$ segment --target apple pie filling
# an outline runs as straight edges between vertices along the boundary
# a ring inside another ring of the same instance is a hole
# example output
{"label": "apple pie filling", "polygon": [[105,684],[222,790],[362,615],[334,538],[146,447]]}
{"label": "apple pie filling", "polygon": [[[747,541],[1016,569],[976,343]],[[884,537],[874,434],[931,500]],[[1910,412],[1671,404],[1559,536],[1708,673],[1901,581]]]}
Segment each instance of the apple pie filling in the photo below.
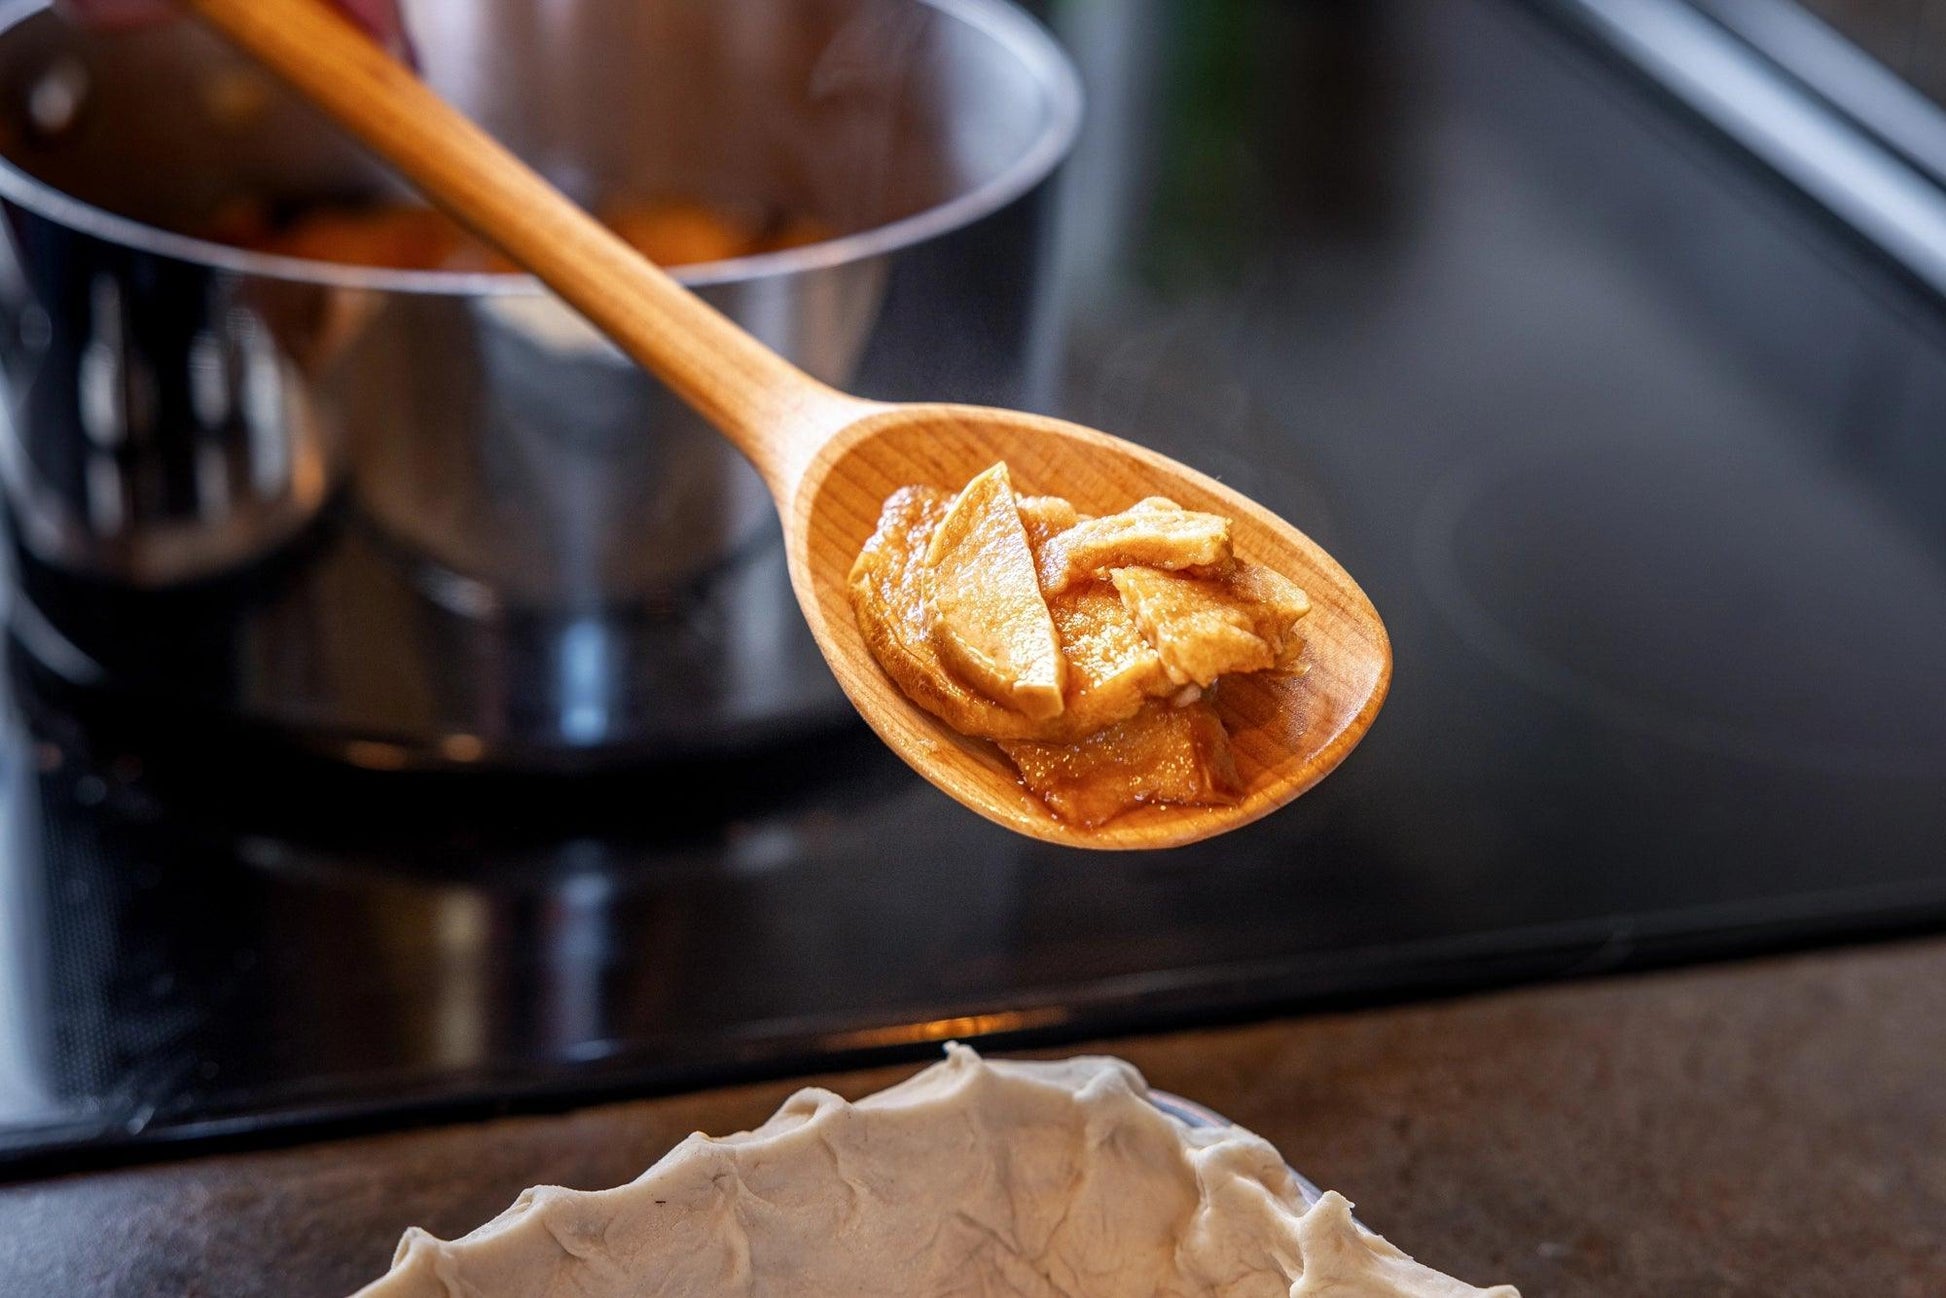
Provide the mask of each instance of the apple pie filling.
{"label": "apple pie filling", "polygon": [[1153,496],[1102,518],[1082,515],[1063,497],[1017,495],[1004,461],[975,477],[957,494],[922,485],[894,491],[849,575],[858,625],[878,663],[912,700],[961,734],[995,741],[1014,765],[1024,785],[1057,816],[1091,828],[1141,804],[1223,805],[1244,793],[1226,731],[1211,698],[1226,675],[1302,671],[1301,621],[1311,606],[1304,592],[1282,575],[1235,554],[1231,520]]}

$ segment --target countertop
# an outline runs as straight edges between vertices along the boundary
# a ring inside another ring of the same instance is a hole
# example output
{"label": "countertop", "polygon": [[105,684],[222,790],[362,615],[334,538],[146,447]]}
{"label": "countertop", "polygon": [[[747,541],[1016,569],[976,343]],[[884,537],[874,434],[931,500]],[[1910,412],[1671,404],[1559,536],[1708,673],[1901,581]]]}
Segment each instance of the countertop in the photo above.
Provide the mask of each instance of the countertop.
{"label": "countertop", "polygon": [[[1478,997],[1095,1043],[1138,1064],[1155,1084],[1197,1098],[1271,1138],[1301,1171],[1355,1199],[1365,1221],[1423,1260],[1480,1283],[1507,1280],[1539,1295],[1939,1295],[1946,1283],[1946,939],[1517,990]],[[0,1188],[0,1292],[11,1294],[340,1296],[383,1271],[400,1230],[415,1223],[450,1236],[487,1219],[533,1182],[599,1188],[629,1179],[693,1128],[721,1132],[758,1124],[799,1082],[778,1082],[525,1118],[195,1159]],[[894,1068],[807,1079],[856,1097],[911,1071]]]}

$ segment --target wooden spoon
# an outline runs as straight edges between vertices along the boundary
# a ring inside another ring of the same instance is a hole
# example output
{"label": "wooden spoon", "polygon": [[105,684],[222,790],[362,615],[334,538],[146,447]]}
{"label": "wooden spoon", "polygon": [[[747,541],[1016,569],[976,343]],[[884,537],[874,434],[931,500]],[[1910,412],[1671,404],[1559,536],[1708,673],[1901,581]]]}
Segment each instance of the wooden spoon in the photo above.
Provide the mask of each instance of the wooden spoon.
{"label": "wooden spoon", "polygon": [[[842,687],[874,731],[919,773],[969,808],[1021,834],[1076,847],[1131,849],[1179,846],[1237,828],[1291,801],[1332,770],[1368,730],[1390,685],[1391,653],[1384,626],[1364,593],[1329,555],[1294,527],[1240,494],[1164,456],[1085,427],[1026,413],[951,404],[886,405],[844,395],[800,372],[633,251],[318,0],[187,0],[190,8],[313,100],[466,225],[532,272],[709,420],[748,457],[767,483],[782,518],[792,584],[818,644]],[[1294,678],[1247,676],[1227,680],[1218,694],[1247,792],[1235,807],[1141,807],[1094,831],[1066,825],[1022,789],[1010,765],[992,744],[960,736],[911,703],[872,658],[855,624],[845,578],[890,492],[913,482],[955,490],[1000,458],[1007,461],[1019,491],[1067,496],[1084,512],[1106,515],[1153,494],[1233,518],[1237,551],[1298,581],[1314,602],[1306,624],[1308,674]]]}

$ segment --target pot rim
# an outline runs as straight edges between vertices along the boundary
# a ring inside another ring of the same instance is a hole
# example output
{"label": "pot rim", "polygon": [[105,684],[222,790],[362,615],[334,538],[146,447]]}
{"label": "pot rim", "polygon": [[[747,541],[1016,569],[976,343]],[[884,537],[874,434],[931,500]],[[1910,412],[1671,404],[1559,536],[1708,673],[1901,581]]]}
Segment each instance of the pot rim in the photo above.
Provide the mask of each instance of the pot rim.
{"label": "pot rim", "polygon": [[[1081,128],[1083,97],[1080,77],[1067,53],[1037,20],[1008,0],[919,0],[928,7],[991,38],[1032,74],[1047,102],[1047,118],[1027,149],[998,173],[970,190],[896,221],[800,247],[672,268],[668,274],[690,289],[738,283],[827,269],[883,256],[964,227],[1007,206],[1042,182],[1069,153]],[[40,181],[0,155],[0,198],[83,234],[138,251],[254,277],[343,289],[453,297],[535,295],[547,291],[532,275],[465,271],[395,270],[253,252],[160,229],[83,201]],[[0,0],[0,41],[25,21],[50,9],[53,0]]]}

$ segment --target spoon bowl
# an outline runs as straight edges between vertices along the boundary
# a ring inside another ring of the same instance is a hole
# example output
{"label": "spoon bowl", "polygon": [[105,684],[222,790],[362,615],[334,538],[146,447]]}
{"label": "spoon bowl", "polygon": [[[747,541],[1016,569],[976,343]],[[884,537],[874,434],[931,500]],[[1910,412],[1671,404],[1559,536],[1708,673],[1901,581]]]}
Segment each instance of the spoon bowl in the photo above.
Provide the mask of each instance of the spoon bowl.
{"label": "spoon bowl", "polygon": [[[186,0],[189,7],[323,108],[459,220],[538,277],[717,427],[761,473],[781,514],[793,587],[827,663],[866,721],[913,768],[962,804],[1010,829],[1051,842],[1090,848],[1157,848],[1184,845],[1241,826],[1291,801],[1332,770],[1368,729],[1390,684],[1390,645],[1375,609],[1343,569],[1309,538],[1256,503],[1176,461],[1092,429],[1032,414],[949,404],[883,405],[846,396],[806,375],[662,273],[437,95],[320,0]],[[873,659],[852,614],[846,578],[889,493],[919,483],[954,491],[997,460],[1006,460],[1021,491],[1063,495],[1085,512],[1107,515],[1153,494],[1231,518],[1236,551],[1296,581],[1311,598],[1302,676],[1248,676],[1224,681],[1216,695],[1246,791],[1233,807],[1142,807],[1093,830],[1066,825],[1026,792],[994,745],[958,735],[910,702]]]}
{"label": "spoon bowl", "polygon": [[[1049,842],[1095,849],[1144,849],[1180,846],[1245,825],[1292,801],[1329,773],[1362,738],[1386,697],[1392,664],[1388,635],[1369,599],[1339,564],[1301,531],[1231,488],[1153,451],[1080,425],[1021,412],[948,404],[880,406],[856,402],[853,414],[815,453],[786,494],[780,493],[792,579],[816,640],[844,690],[873,729],[918,772],[957,801],[1009,829]],[[1152,494],[1232,518],[1236,552],[1294,579],[1313,600],[1303,624],[1306,672],[1299,676],[1253,675],[1226,679],[1213,695],[1227,729],[1245,792],[1232,807],[1140,807],[1092,830],[1060,821],[1022,787],[1011,765],[992,743],[962,736],[911,702],[873,660],[853,615],[846,574],[876,525],[884,498],[903,485],[922,484],[952,491],[1001,458],[1020,493],[1065,495],[1084,513],[1108,515]]]}

